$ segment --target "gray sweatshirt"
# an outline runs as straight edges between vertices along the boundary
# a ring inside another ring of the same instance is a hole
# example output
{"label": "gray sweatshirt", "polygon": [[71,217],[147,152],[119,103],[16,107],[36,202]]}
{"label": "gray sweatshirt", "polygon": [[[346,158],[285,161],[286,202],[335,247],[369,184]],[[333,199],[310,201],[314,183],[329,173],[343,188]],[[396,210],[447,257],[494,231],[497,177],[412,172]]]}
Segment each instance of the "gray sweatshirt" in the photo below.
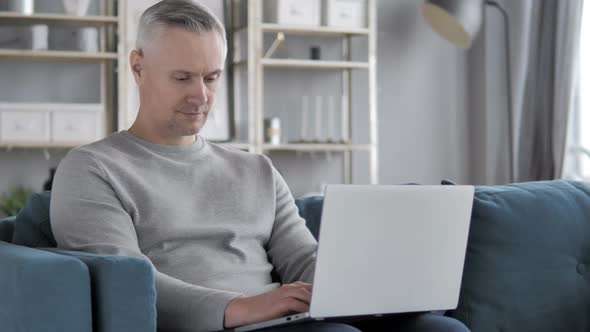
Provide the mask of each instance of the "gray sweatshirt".
{"label": "gray sweatshirt", "polygon": [[283,284],[298,281],[311,282],[315,261],[317,244],[299,216],[291,194],[284,180],[265,156],[230,149],[206,141],[200,137],[191,146],[172,146],[153,144],[140,139],[125,130],[97,142],[71,151],[59,165],[53,185],[50,214],[53,233],[60,248],[98,253],[147,257],[154,267],[156,276],[158,328],[177,331],[209,331],[222,329],[225,309],[230,300],[240,295],[254,295],[269,291],[280,285],[271,279],[271,271],[275,271]]}

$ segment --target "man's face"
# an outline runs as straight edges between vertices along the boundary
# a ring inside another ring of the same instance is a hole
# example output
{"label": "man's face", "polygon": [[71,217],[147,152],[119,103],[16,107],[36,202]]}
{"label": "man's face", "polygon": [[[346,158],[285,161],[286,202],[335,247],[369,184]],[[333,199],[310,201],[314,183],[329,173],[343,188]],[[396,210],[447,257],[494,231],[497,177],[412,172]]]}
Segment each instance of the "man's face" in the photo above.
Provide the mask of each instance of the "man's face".
{"label": "man's face", "polygon": [[217,31],[198,33],[175,27],[161,27],[155,33],[153,39],[147,42],[144,49],[131,54],[131,63],[134,75],[139,88],[140,98],[140,115],[145,125],[159,137],[167,139],[181,139],[185,136],[194,136],[203,127],[212,108],[225,60],[225,46],[221,37]]}

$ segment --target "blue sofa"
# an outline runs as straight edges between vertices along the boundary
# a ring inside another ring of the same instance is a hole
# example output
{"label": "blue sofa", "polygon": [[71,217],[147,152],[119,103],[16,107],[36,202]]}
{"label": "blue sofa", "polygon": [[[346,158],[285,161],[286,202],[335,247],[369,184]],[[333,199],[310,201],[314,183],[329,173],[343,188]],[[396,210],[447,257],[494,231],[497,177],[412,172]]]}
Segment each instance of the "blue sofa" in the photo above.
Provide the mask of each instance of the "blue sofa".
{"label": "blue sofa", "polygon": [[0,220],[0,331],[6,332],[69,331],[83,332],[88,331],[131,331],[136,332],[156,331],[156,294],[153,271],[150,264],[142,258],[107,255],[101,255],[56,249],[49,222],[49,192],[31,195],[25,208],[15,217]]}
{"label": "blue sofa", "polygon": [[[473,332],[590,331],[590,185],[580,182],[558,180],[554,181],[524,183],[501,186],[477,186],[476,190],[459,307],[446,314],[463,321]],[[155,291],[152,272],[148,263],[138,258],[81,253],[55,249],[48,218],[49,193],[31,195],[26,208],[18,216],[0,221],[0,331],[156,331]],[[323,200],[319,197],[307,197],[295,201],[312,234],[317,238]]]}

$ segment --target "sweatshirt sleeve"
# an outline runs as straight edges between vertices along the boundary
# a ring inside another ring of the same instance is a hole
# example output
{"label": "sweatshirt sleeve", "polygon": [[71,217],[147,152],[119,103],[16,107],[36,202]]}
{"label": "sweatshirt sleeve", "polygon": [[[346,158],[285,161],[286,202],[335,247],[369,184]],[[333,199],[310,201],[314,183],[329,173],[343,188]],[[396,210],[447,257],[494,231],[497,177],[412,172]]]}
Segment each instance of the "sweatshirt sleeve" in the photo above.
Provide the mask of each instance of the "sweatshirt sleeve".
{"label": "sweatshirt sleeve", "polygon": [[286,183],[278,171],[272,166],[275,190],[275,219],[271,235],[268,246],[268,253],[270,260],[281,279],[282,283],[289,283],[300,281],[311,283],[313,279],[316,257],[317,243],[308,229],[305,224],[305,220],[299,216],[298,210],[290,191]]}
{"label": "sweatshirt sleeve", "polygon": [[[103,254],[111,254],[143,257],[150,261],[139,249],[138,240],[131,217],[125,210],[117,194],[111,185],[107,176],[100,164],[91,153],[78,149],[69,153],[59,165],[53,184],[50,212],[52,230],[59,248]],[[223,329],[225,308],[230,301],[241,294],[193,285],[159,272],[153,266],[156,282],[157,298],[158,328],[163,330],[184,331],[210,331]]]}

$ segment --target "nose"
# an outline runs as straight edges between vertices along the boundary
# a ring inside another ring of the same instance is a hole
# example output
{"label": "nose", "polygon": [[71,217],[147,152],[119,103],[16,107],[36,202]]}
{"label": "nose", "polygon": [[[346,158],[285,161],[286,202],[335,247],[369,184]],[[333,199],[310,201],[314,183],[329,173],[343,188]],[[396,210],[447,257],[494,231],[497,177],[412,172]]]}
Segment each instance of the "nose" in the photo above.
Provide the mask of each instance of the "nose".
{"label": "nose", "polygon": [[193,103],[198,105],[202,105],[206,104],[208,100],[207,89],[206,85],[201,77],[200,79],[196,79],[194,84],[192,84],[190,88],[190,92],[188,98],[188,102]]}

